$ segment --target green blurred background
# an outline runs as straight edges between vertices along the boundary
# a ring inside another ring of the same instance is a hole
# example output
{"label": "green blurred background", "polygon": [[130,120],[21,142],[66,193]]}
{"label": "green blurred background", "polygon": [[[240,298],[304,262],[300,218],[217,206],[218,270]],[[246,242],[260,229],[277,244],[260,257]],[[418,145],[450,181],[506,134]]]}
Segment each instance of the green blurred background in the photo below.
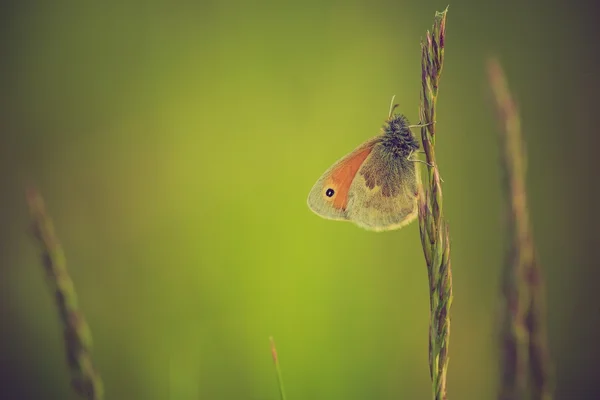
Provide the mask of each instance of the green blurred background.
{"label": "green blurred background", "polygon": [[[420,39],[446,1],[363,1],[229,2],[2,2],[0,31],[0,395],[2,399],[72,399],[55,308],[30,236],[23,192],[28,181],[39,185],[66,250],[69,266],[95,339],[94,357],[106,384],[106,399],[278,399],[277,386],[267,338],[273,334],[277,343],[289,400],[429,399],[430,391],[427,357],[428,291],[417,223],[390,233],[373,234],[349,224],[324,220],[309,212],[305,201],[312,184],[331,163],[380,130],[393,94],[411,121],[416,122],[420,85]],[[557,365],[559,399],[597,399],[600,316],[598,294],[598,217],[596,104],[599,31],[591,2],[451,1],[448,17],[446,59],[438,106],[438,159],[443,177],[446,214],[451,226],[455,300],[453,310],[448,391],[451,399],[494,399],[498,384],[497,329],[498,292],[504,241],[497,129],[486,83],[485,58],[499,55],[522,112],[529,157],[528,187],[537,244],[547,276],[550,346]]]}

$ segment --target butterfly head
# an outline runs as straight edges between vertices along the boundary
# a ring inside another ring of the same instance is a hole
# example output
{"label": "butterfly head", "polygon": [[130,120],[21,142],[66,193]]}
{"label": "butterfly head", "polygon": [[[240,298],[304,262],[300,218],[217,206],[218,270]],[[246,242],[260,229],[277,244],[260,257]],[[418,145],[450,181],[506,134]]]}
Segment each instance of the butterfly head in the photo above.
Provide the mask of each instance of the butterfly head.
{"label": "butterfly head", "polygon": [[381,142],[384,147],[393,156],[406,158],[411,153],[419,149],[419,145],[418,141],[411,130],[407,119],[404,115],[398,114],[394,114],[387,120],[382,128],[382,133],[383,133]]}

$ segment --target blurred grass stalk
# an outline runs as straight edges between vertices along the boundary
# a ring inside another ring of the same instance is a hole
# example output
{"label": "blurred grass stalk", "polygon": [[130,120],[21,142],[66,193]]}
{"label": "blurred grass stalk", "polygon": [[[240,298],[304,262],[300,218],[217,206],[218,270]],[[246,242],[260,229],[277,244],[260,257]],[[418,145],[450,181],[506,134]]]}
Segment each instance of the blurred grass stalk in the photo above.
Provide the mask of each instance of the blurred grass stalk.
{"label": "blurred grass stalk", "polygon": [[27,200],[32,220],[33,233],[40,245],[42,262],[45,269],[48,283],[55,295],[55,299],[64,331],[64,336],[68,363],[71,375],[71,384],[75,391],[84,398],[90,400],[103,400],[103,382],[93,366],[91,355],[92,343],[91,332],[79,307],[73,282],[67,271],[65,255],[54,230],[53,224],[46,212],[44,201],[35,188],[27,191]]}
{"label": "blurred grass stalk", "polygon": [[421,41],[422,60],[422,90],[420,110],[420,123],[427,125],[421,128],[422,141],[428,165],[426,191],[421,187],[419,199],[419,220],[421,240],[427,265],[430,295],[429,360],[432,385],[432,399],[437,400],[446,399],[446,384],[448,364],[448,351],[450,332],[450,310],[453,298],[449,231],[442,212],[442,191],[435,153],[435,117],[439,83],[443,66],[445,34],[447,8],[442,12],[436,12],[432,31],[427,33],[425,41]]}
{"label": "blurred grass stalk", "polygon": [[278,384],[280,393],[280,399],[282,400],[286,400],[286,397],[283,382],[280,366],[276,348],[275,343],[273,337],[270,337],[270,343],[271,351],[274,363],[276,370],[278,380]]}
{"label": "blurred grass stalk", "polygon": [[503,293],[501,355],[502,380],[499,396],[499,400],[523,399],[528,367],[531,386],[531,397],[536,400],[550,400],[553,396],[551,373],[551,363],[546,339],[544,291],[541,267],[537,260],[527,206],[525,178],[526,174],[526,158],[519,114],[508,87],[506,78],[499,62],[495,58],[488,61],[488,76],[496,105],[500,128],[500,139],[503,150],[502,167],[504,173],[503,182],[509,208],[506,213],[510,240],[506,255],[502,289]]}

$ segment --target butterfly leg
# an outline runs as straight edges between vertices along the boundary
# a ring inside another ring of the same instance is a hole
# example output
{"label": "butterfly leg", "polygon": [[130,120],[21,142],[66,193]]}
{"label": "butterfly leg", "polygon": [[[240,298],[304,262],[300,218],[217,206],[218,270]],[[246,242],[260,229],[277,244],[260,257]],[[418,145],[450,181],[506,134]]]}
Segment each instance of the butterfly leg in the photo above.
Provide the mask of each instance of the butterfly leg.
{"label": "butterfly leg", "polygon": [[416,162],[420,162],[425,164],[431,167],[435,167],[433,165],[425,161],[414,159],[409,158],[411,157],[411,156],[414,152],[414,150],[411,150],[411,151],[407,157],[408,160],[411,161]]}
{"label": "butterfly leg", "polygon": [[[419,160],[410,160],[410,156],[411,156],[413,152],[418,153],[425,154],[425,151],[419,150],[417,151],[411,151],[411,152],[407,158],[411,161],[424,163],[430,167],[434,167],[433,165],[425,161]],[[443,183],[444,181],[440,174],[440,179]]]}
{"label": "butterfly leg", "polygon": [[[431,164],[425,161],[414,159],[412,159],[410,158],[414,151],[411,151],[407,157],[408,160],[414,162],[420,162],[427,165],[428,166],[434,168],[434,165]],[[444,181],[440,174],[439,176],[439,172],[438,170],[438,175],[440,179],[441,182],[445,182]]]}
{"label": "butterfly leg", "polygon": [[425,127],[431,125],[432,125],[436,122],[434,121],[426,124],[422,124],[420,120],[419,124],[414,125],[410,125],[409,128],[416,128]]}

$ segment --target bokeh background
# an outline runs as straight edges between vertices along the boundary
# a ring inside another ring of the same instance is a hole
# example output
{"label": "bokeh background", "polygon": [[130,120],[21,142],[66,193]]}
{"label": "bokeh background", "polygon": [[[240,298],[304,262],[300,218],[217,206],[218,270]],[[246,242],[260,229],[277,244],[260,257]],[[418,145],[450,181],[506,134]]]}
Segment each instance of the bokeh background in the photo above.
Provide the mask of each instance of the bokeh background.
{"label": "bokeh background", "polygon": [[[410,120],[416,122],[420,87],[420,39],[446,1],[315,0],[288,2],[194,1],[190,2],[3,2],[0,17],[0,399],[75,399],[69,387],[60,328],[34,245],[27,232],[28,217],[23,194],[26,183],[35,182],[44,196],[66,250],[69,266],[95,340],[94,358],[105,382],[107,399],[278,399],[278,390],[267,338],[275,336],[289,400],[428,399],[431,393],[427,359],[428,291],[417,223],[390,233],[373,234],[346,223],[323,220],[310,212],[305,201],[312,184],[331,163],[380,130],[393,94]],[[557,367],[557,399],[597,399],[600,316],[598,296],[598,155],[597,108],[598,32],[594,6],[581,0],[544,2],[469,0],[449,3],[446,56],[438,106],[438,159],[444,181],[445,211],[451,226],[455,300],[453,307],[448,391],[451,399],[494,399],[498,384],[497,309],[504,241],[497,129],[484,71],[486,56],[499,55],[519,104],[528,145],[528,189],[538,251],[547,275],[549,341]]]}

